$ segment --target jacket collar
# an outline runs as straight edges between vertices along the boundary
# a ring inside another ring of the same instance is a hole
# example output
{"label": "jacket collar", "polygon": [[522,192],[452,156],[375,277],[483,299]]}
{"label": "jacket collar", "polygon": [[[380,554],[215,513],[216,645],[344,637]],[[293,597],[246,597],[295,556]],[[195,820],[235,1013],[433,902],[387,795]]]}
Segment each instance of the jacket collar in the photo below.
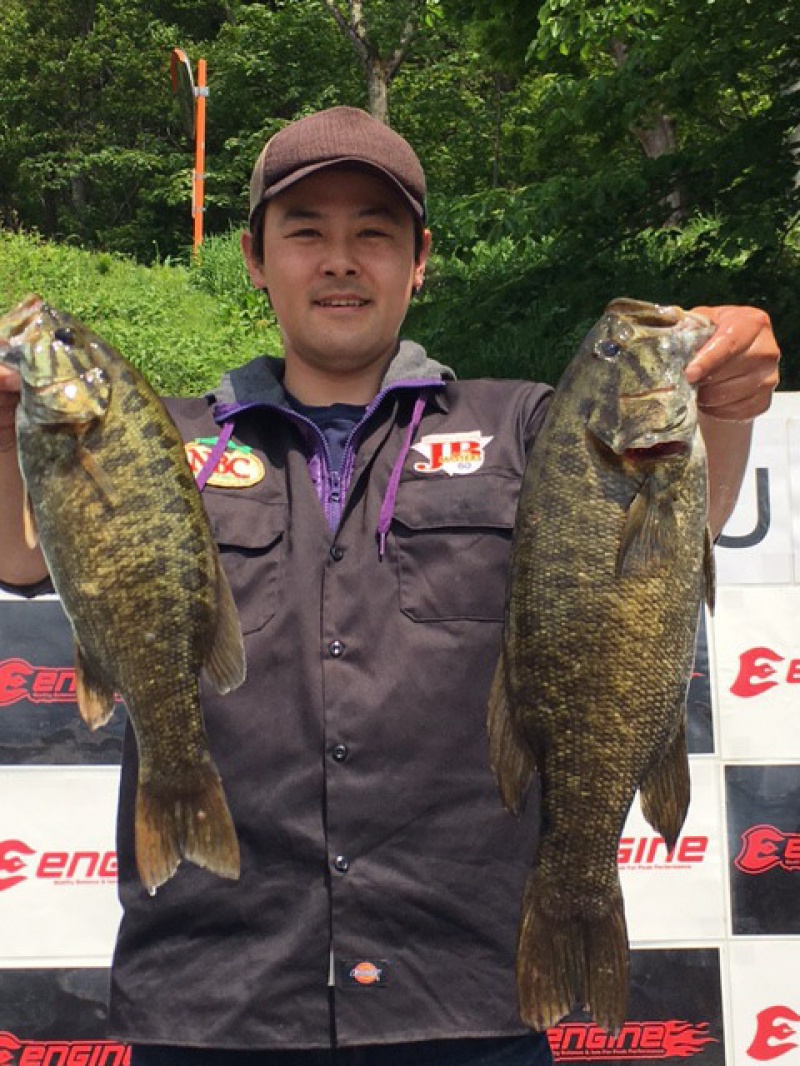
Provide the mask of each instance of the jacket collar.
{"label": "jacket collar", "polygon": [[[214,404],[235,405],[268,404],[282,406],[287,403],[283,386],[284,362],[281,358],[262,356],[234,369],[224,376],[220,384],[208,397]],[[428,357],[423,347],[414,341],[400,341],[397,353],[390,363],[380,387],[380,392],[407,382],[456,380],[452,369]]]}

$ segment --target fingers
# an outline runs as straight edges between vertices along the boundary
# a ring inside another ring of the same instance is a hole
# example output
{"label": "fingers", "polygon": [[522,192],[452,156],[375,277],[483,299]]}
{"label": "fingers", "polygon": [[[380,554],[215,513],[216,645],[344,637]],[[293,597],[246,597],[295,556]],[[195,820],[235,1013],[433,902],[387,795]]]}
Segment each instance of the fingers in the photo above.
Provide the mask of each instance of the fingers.
{"label": "fingers", "polygon": [[15,446],[15,414],[19,399],[20,380],[18,373],[0,365],[0,451],[9,451]]}
{"label": "fingers", "polygon": [[699,351],[686,370],[687,379],[698,386],[698,406],[705,413],[717,418],[732,420],[749,420],[768,410],[772,394],[779,381],[778,367],[780,352],[769,317],[764,311],[752,307],[722,306],[718,307],[700,307],[693,310],[708,317],[716,326],[714,334]]}
{"label": "fingers", "polygon": [[18,372],[0,364],[0,393],[6,392],[19,393],[20,387],[20,378]]}

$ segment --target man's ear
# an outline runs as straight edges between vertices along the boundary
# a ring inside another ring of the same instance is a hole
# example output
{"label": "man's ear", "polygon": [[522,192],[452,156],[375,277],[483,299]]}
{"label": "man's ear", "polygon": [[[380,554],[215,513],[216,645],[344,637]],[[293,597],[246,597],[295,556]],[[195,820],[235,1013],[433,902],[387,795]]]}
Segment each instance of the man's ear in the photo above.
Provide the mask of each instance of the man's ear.
{"label": "man's ear", "polygon": [[242,253],[249,277],[254,287],[260,290],[265,289],[266,285],[263,273],[263,264],[256,259],[254,251],[254,239],[252,234],[248,229],[241,233],[240,244]]}
{"label": "man's ear", "polygon": [[414,290],[417,294],[422,288],[427,260],[430,253],[432,238],[430,229],[425,229],[422,234],[422,238],[420,244],[420,250],[415,269],[414,280]]}

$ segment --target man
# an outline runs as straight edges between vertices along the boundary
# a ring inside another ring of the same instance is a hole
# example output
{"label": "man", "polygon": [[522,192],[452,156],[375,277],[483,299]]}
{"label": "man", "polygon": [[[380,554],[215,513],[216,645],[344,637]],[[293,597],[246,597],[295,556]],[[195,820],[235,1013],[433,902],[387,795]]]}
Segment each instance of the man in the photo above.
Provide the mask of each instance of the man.
{"label": "man", "polygon": [[[487,761],[484,708],[499,645],[511,531],[527,449],[541,424],[549,390],[530,382],[457,381],[418,346],[397,339],[412,293],[422,284],[431,238],[425,227],[425,177],[416,155],[403,139],[359,110],[336,107],[288,125],[267,144],[254,169],[243,251],[252,282],[269,295],[283,334],[285,360],[257,360],[229,374],[211,398],[175,401],[170,406],[186,440],[216,438],[232,457],[247,458],[249,487],[231,490],[208,468],[198,474],[242,620],[248,656],[248,682],[224,699],[205,692],[204,709],[210,741],[237,826],[242,850],[242,879],[228,883],[186,862],[152,899],[137,881],[131,840],[136,748],[129,742],[123,762],[118,840],[123,917],[112,971],[111,1030],[134,1046],[132,1066],[217,1066],[232,1064],[531,1064],[551,1061],[546,1039],[519,1023],[513,964],[519,902],[535,844],[536,803],[518,820],[503,810]],[[768,408],[779,354],[766,314],[751,308],[711,308],[717,331],[686,372],[697,383],[710,464],[712,527],[718,532],[735,502],[748,451],[752,418]],[[20,588],[44,578],[43,560],[23,545],[21,491],[13,450],[14,378],[4,375],[0,487],[4,499],[0,580]]]}

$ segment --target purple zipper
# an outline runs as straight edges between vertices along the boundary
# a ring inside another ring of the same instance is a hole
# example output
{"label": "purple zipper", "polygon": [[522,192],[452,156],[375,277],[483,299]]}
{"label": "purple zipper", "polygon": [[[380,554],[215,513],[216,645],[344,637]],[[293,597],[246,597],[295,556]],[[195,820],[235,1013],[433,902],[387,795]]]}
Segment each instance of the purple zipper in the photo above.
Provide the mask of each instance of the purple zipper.
{"label": "purple zipper", "polygon": [[[440,379],[413,379],[389,385],[379,392],[367,407],[362,418],[351,431],[345,444],[340,472],[332,472],[330,450],[323,434],[311,420],[287,407],[283,407],[273,403],[225,404],[215,405],[214,418],[219,423],[227,423],[235,416],[245,411],[257,408],[276,411],[298,424],[310,428],[318,445],[309,461],[309,470],[330,531],[335,533],[341,519],[343,504],[349,490],[355,466],[357,452],[356,447],[357,438],[371,416],[385,397],[393,391],[410,388],[441,388],[445,383]],[[322,460],[311,469],[313,458]]]}

